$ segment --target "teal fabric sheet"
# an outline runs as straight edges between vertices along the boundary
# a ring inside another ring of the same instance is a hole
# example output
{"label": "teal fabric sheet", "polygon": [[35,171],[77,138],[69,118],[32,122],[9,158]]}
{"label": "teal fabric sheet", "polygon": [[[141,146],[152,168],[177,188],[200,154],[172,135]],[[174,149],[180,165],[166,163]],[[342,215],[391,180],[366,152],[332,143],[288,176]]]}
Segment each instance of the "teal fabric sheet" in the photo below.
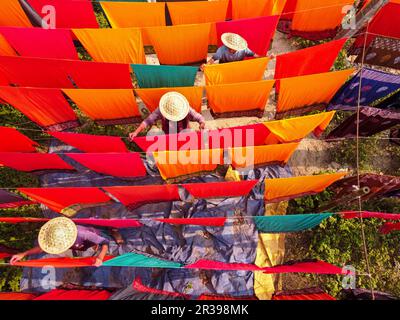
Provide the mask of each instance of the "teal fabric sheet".
{"label": "teal fabric sheet", "polygon": [[104,262],[103,265],[106,266],[115,266],[136,267],[157,268],[181,268],[183,264],[176,262],[149,257],[148,256],[135,253],[128,253],[117,257]]}

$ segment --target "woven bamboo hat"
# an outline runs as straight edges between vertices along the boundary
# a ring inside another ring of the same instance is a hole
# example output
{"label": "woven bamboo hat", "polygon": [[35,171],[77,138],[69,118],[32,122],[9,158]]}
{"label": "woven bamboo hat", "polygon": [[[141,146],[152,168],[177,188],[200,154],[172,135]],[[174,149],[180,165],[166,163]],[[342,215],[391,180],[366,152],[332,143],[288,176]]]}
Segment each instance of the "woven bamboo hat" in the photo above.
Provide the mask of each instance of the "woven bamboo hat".
{"label": "woven bamboo hat", "polygon": [[159,108],[162,115],[167,119],[171,121],[180,121],[184,119],[188,114],[190,110],[190,106],[188,101],[185,96],[177,92],[168,92],[161,97],[159,104]]}
{"label": "woven bamboo hat", "polygon": [[238,51],[244,50],[248,48],[248,46],[247,42],[244,38],[237,34],[233,33],[223,33],[221,36],[221,40],[224,45],[229,48]]}
{"label": "woven bamboo hat", "polygon": [[38,238],[39,245],[41,249],[45,252],[49,254],[59,254],[64,252],[68,250],[75,242],[77,238],[77,228],[74,222],[67,218],[63,217],[59,217],[51,220],[44,224],[40,230]]}

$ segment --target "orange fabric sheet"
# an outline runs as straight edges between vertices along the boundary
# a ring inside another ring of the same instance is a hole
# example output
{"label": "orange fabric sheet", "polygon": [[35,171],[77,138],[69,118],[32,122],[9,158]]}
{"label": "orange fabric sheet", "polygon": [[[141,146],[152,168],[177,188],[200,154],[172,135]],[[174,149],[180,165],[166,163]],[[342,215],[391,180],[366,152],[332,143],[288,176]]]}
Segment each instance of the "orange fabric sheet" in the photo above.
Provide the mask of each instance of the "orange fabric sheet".
{"label": "orange fabric sheet", "polygon": [[353,4],[354,0],[308,0],[306,1],[297,1],[297,3],[291,26],[292,30],[312,32],[317,31],[332,30],[339,26],[345,14],[341,12],[344,6]]}
{"label": "orange fabric sheet", "polygon": [[278,164],[282,165],[286,164],[289,159],[298,146],[299,143],[290,143],[286,144],[282,144],[259,146],[243,147],[233,148],[229,149],[229,157],[232,162],[232,166],[236,169],[251,168],[252,166],[256,166],[268,164]]}
{"label": "orange fabric sheet", "polygon": [[17,56],[17,54],[10,44],[9,43],[4,37],[4,36],[0,34],[0,56]]}
{"label": "orange fabric sheet", "polygon": [[136,63],[142,64],[146,63],[141,30],[138,28],[110,29],[105,28],[101,29],[73,29],[73,32],[94,60],[100,62],[104,62],[127,63],[125,64]]}
{"label": "orange fabric sheet", "polygon": [[178,65],[194,63],[203,61],[207,58],[209,37],[210,37],[210,23],[205,23],[203,24],[183,25],[163,27],[155,27],[147,28],[146,32],[157,54],[160,64]]}
{"label": "orange fabric sheet", "polygon": [[2,0],[0,3],[0,26],[27,27],[33,27],[29,20],[21,6],[18,0]]}
{"label": "orange fabric sheet", "polygon": [[214,171],[217,167],[217,165],[223,163],[223,150],[219,149],[206,149],[204,150],[191,150],[169,151],[164,151],[154,152],[153,155],[161,176],[164,180],[208,172]]}
{"label": "orange fabric sheet", "polygon": [[125,118],[139,117],[140,114],[133,91],[129,89],[63,89],[63,92],[72,100],[73,100],[82,111],[93,120],[127,119]]}
{"label": "orange fabric sheet", "polygon": [[295,141],[302,139],[312,132],[318,137],[326,128],[329,124],[333,117],[336,111],[331,111],[329,112],[325,112],[312,115],[287,119],[272,121],[263,123],[268,129],[270,132],[266,139],[265,144],[285,143]]}
{"label": "orange fabric sheet", "polygon": [[234,83],[245,82],[249,82],[262,80],[265,71],[269,62],[269,58],[260,58],[228,63],[220,64],[206,65],[204,70],[206,85],[214,85]]}
{"label": "orange fabric sheet", "polygon": [[246,82],[235,84],[228,84],[209,86],[206,87],[207,98],[209,107],[216,113],[250,110],[264,110],[270,94],[270,92],[274,84],[274,80],[267,80],[265,81]]}
{"label": "orange fabric sheet", "polygon": [[269,179],[265,179],[265,200],[269,202],[279,202],[309,194],[313,194],[321,192],[336,181],[344,177],[347,173],[337,173],[333,174],[327,174],[311,176],[303,176],[287,178]]}
{"label": "orange fabric sheet", "polygon": [[279,96],[277,106],[277,111],[278,113],[322,103],[328,103],[337,91],[354,71],[354,68],[344,70],[310,75],[281,79],[280,82]]}
{"label": "orange fabric sheet", "polygon": [[232,17],[234,20],[239,19],[259,17],[265,16],[280,15],[282,12],[286,2],[286,0],[232,0]]}
{"label": "orange fabric sheet", "polygon": [[159,106],[159,102],[161,98],[165,93],[173,91],[178,92],[184,95],[188,99],[190,106],[198,112],[201,111],[203,91],[203,87],[169,87],[167,88],[157,88],[135,89],[135,90],[138,95],[142,100],[148,109],[152,112]]}

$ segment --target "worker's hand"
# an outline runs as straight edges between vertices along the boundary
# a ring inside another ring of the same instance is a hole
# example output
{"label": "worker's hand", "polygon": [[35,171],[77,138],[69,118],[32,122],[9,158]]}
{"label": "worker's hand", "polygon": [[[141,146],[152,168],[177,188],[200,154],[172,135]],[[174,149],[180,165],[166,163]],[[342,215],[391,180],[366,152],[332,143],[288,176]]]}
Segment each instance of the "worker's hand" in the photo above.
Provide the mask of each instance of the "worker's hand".
{"label": "worker's hand", "polygon": [[203,130],[204,130],[206,125],[203,121],[203,123],[200,123],[200,129]]}
{"label": "worker's hand", "polygon": [[204,68],[206,64],[203,63],[200,67],[200,70],[203,71],[204,71]]}
{"label": "worker's hand", "polygon": [[134,141],[133,140],[137,135],[137,133],[135,132],[133,132],[129,134],[129,137],[130,141]]}
{"label": "worker's hand", "polygon": [[102,266],[103,262],[103,260],[101,258],[97,257],[96,256],[95,263],[94,261],[93,266],[98,267]]}
{"label": "worker's hand", "polygon": [[20,254],[13,255],[11,259],[10,260],[10,264],[13,265],[17,262],[21,260],[25,257],[25,254],[22,253],[18,253]]}
{"label": "worker's hand", "polygon": [[269,55],[269,57],[272,61],[273,58],[274,60],[276,56],[272,53]]}

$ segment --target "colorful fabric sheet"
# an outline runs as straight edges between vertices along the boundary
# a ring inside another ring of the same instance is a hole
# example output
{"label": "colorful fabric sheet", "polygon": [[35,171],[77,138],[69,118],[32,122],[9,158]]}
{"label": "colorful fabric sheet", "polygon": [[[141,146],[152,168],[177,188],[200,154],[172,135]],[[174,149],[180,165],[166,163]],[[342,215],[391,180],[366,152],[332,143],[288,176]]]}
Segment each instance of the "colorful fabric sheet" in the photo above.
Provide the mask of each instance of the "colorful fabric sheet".
{"label": "colorful fabric sheet", "polygon": [[133,267],[156,268],[181,268],[183,264],[176,262],[159,259],[154,257],[148,256],[141,254],[131,253],[127,253],[107,261],[102,264],[105,266],[118,266]]}
{"label": "colorful fabric sheet", "polygon": [[286,1],[272,0],[232,0],[232,20],[240,19],[258,17],[277,15],[280,15],[284,7]]}
{"label": "colorful fabric sheet", "polygon": [[244,82],[237,84],[228,84],[209,86],[206,87],[208,105],[213,113],[221,117],[247,115],[249,111],[256,111],[258,116],[262,116],[269,97],[270,93],[275,81],[271,80],[264,80],[266,81],[248,82]]}
{"label": "colorful fabric sheet", "polygon": [[47,132],[51,135],[67,144],[72,146],[84,152],[100,153],[101,152],[114,152],[118,153],[125,152],[129,152],[126,146],[120,137],[106,136],[83,134],[72,133],[66,132]]}
{"label": "colorful fabric sheet", "polygon": [[0,153],[0,164],[20,171],[31,172],[45,170],[76,170],[64,161],[56,154],[34,153],[20,153],[8,152],[6,153]]}
{"label": "colorful fabric sheet", "polygon": [[112,293],[108,291],[104,290],[70,290],[54,289],[47,293],[41,295],[32,300],[53,300],[60,301],[65,300],[69,301],[78,300],[84,301],[91,300],[108,300]]}
{"label": "colorful fabric sheet", "polygon": [[0,1],[0,26],[5,26],[26,27],[33,27],[21,6],[18,0],[8,0],[6,1]]}
{"label": "colorful fabric sheet", "polygon": [[77,118],[73,110],[63,96],[61,90],[57,89],[26,88],[8,87],[0,87],[0,98],[17,109],[40,126],[48,129],[57,131],[75,127],[79,125]]}
{"label": "colorful fabric sheet", "polygon": [[208,51],[208,46],[210,31],[210,24],[204,23],[206,24],[183,25],[164,27],[152,27],[147,29],[147,33],[152,44],[157,54],[160,64],[179,65],[200,63],[206,60]]}
{"label": "colorful fabric sheet", "polygon": [[190,106],[198,112],[201,112],[203,89],[202,87],[169,87],[167,88],[156,88],[140,89],[136,89],[135,91],[149,110],[152,112],[158,108],[160,99],[165,93],[174,91],[180,93],[186,97],[189,102]]}
{"label": "colorful fabric sheet", "polygon": [[4,37],[4,36],[0,34],[0,52],[1,56],[17,56],[17,54],[10,44],[9,43]]}
{"label": "colorful fabric sheet", "polygon": [[186,225],[191,224],[189,225],[208,226],[219,227],[223,227],[226,221],[225,217],[221,218],[175,218],[159,219],[155,219],[156,221],[177,225]]}
{"label": "colorful fabric sheet", "polygon": [[122,64],[82,61],[19,57],[0,57],[0,76],[5,78],[5,85],[24,87],[61,88],[109,88],[133,88],[129,65]]}
{"label": "colorful fabric sheet", "polygon": [[400,223],[392,223],[388,222],[381,226],[381,227],[379,231],[383,234],[388,234],[394,231],[399,231],[400,229]]}
{"label": "colorful fabric sheet", "polygon": [[329,42],[288,53],[279,55],[276,58],[275,79],[279,79],[284,78],[328,72],[334,63],[347,38],[342,38],[344,39],[334,40]]}
{"label": "colorful fabric sheet", "polygon": [[85,113],[91,119],[102,125],[110,125],[134,123],[141,122],[141,115],[137,105],[133,90],[127,89],[64,89],[63,91],[71,100],[75,102],[79,109]]}
{"label": "colorful fabric sheet", "polygon": [[146,175],[146,170],[139,154],[134,152],[130,153],[91,153],[87,154],[77,153],[73,154],[68,152],[66,155],[89,169],[102,174],[125,178],[142,177]]}
{"label": "colorful fabric sheet", "polygon": [[[15,266],[38,268],[41,268],[47,266],[51,266],[55,268],[73,268],[88,267],[92,267],[95,261],[95,257],[75,258],[63,257],[58,258],[49,258],[33,260],[21,261],[15,263]],[[113,258],[112,256],[106,256],[103,261],[107,261]]]}
{"label": "colorful fabric sheet", "polygon": [[[64,29],[52,29],[30,28],[1,27],[0,32],[7,40],[20,56],[47,58],[70,59],[78,59],[78,55],[73,42],[70,30]],[[29,38],[29,42],[25,40]]]}
{"label": "colorful fabric sheet", "polygon": [[267,16],[258,18],[235,20],[217,23],[216,25],[218,44],[220,46],[222,45],[221,36],[223,33],[230,32],[238,34],[245,38],[248,44],[248,47],[254,52],[260,55],[266,55],[270,47],[270,44],[275,32],[276,27],[280,16]]}
{"label": "colorful fabric sheet", "polygon": [[323,221],[333,215],[330,213],[323,213],[321,214],[304,214],[286,215],[264,216],[258,216],[253,218],[256,224],[258,231],[264,233],[283,233],[303,231],[309,229],[313,228],[317,226]]}
{"label": "colorful fabric sheet", "polygon": [[[372,42],[366,50],[364,62],[367,64],[381,66],[396,69],[400,69],[400,39],[384,37],[377,36]],[[363,55],[360,53],[354,62],[361,63]]]}
{"label": "colorful fabric sheet", "polygon": [[327,174],[311,176],[303,176],[287,178],[267,179],[265,181],[265,200],[270,203],[284,201],[303,196],[322,192],[326,188],[336,181],[344,177],[347,173],[338,173],[334,174]]}
{"label": "colorful fabric sheet", "polygon": [[34,300],[34,299],[37,295],[29,293],[17,292],[1,292],[0,295],[0,301],[9,300]]}
{"label": "colorful fabric sheet", "polygon": [[137,28],[133,28],[111,29],[104,28],[100,29],[73,29],[74,33],[93,59],[95,61],[104,62],[127,63],[125,64],[138,63],[146,63],[141,31]]}
{"label": "colorful fabric sheet", "polygon": [[[21,206],[33,204],[34,203],[33,201],[29,201],[13,193],[4,190],[0,190],[0,209],[13,208],[21,207]],[[0,251],[2,251],[1,249],[0,247]]]}
{"label": "colorful fabric sheet", "polygon": [[325,107],[330,101],[335,94],[347,79],[354,71],[354,69],[349,69],[338,71],[295,77],[283,79],[279,80],[279,94],[277,106],[277,119],[286,115],[301,114],[305,112],[317,109],[318,105]]}
{"label": "colorful fabric sheet", "polygon": [[306,289],[295,290],[285,291],[279,291],[275,293],[271,300],[303,300],[301,301],[308,300],[337,300],[331,296],[320,289],[318,288],[308,288]]}
{"label": "colorful fabric sheet", "polygon": [[0,140],[0,152],[37,152],[35,147],[39,144],[30,139],[26,136],[21,133],[14,128],[0,126],[0,137],[2,137]]}
{"label": "colorful fabric sheet", "polygon": [[194,84],[198,69],[197,67],[185,66],[171,66],[151,65],[135,64],[131,66],[135,74],[138,84],[139,88],[152,88],[175,87],[189,87],[194,86]]}
{"label": "colorful fabric sheet", "polygon": [[400,214],[396,214],[377,212],[370,212],[366,211],[358,212],[350,211],[346,211],[340,213],[343,218],[347,219],[351,219],[359,217],[366,218],[375,218],[387,220],[400,220]]}
{"label": "colorful fabric sheet", "polygon": [[248,195],[255,186],[257,184],[257,180],[246,180],[248,181],[228,182],[200,183],[184,184],[180,185],[189,192],[193,197],[198,198],[218,198],[239,197],[243,196]]}
{"label": "colorful fabric sheet", "polygon": [[262,80],[270,58],[258,58],[237,62],[228,63],[222,64],[217,64],[209,65],[205,66],[204,71],[206,85],[214,85],[234,83],[242,82],[246,82],[257,81]]}

